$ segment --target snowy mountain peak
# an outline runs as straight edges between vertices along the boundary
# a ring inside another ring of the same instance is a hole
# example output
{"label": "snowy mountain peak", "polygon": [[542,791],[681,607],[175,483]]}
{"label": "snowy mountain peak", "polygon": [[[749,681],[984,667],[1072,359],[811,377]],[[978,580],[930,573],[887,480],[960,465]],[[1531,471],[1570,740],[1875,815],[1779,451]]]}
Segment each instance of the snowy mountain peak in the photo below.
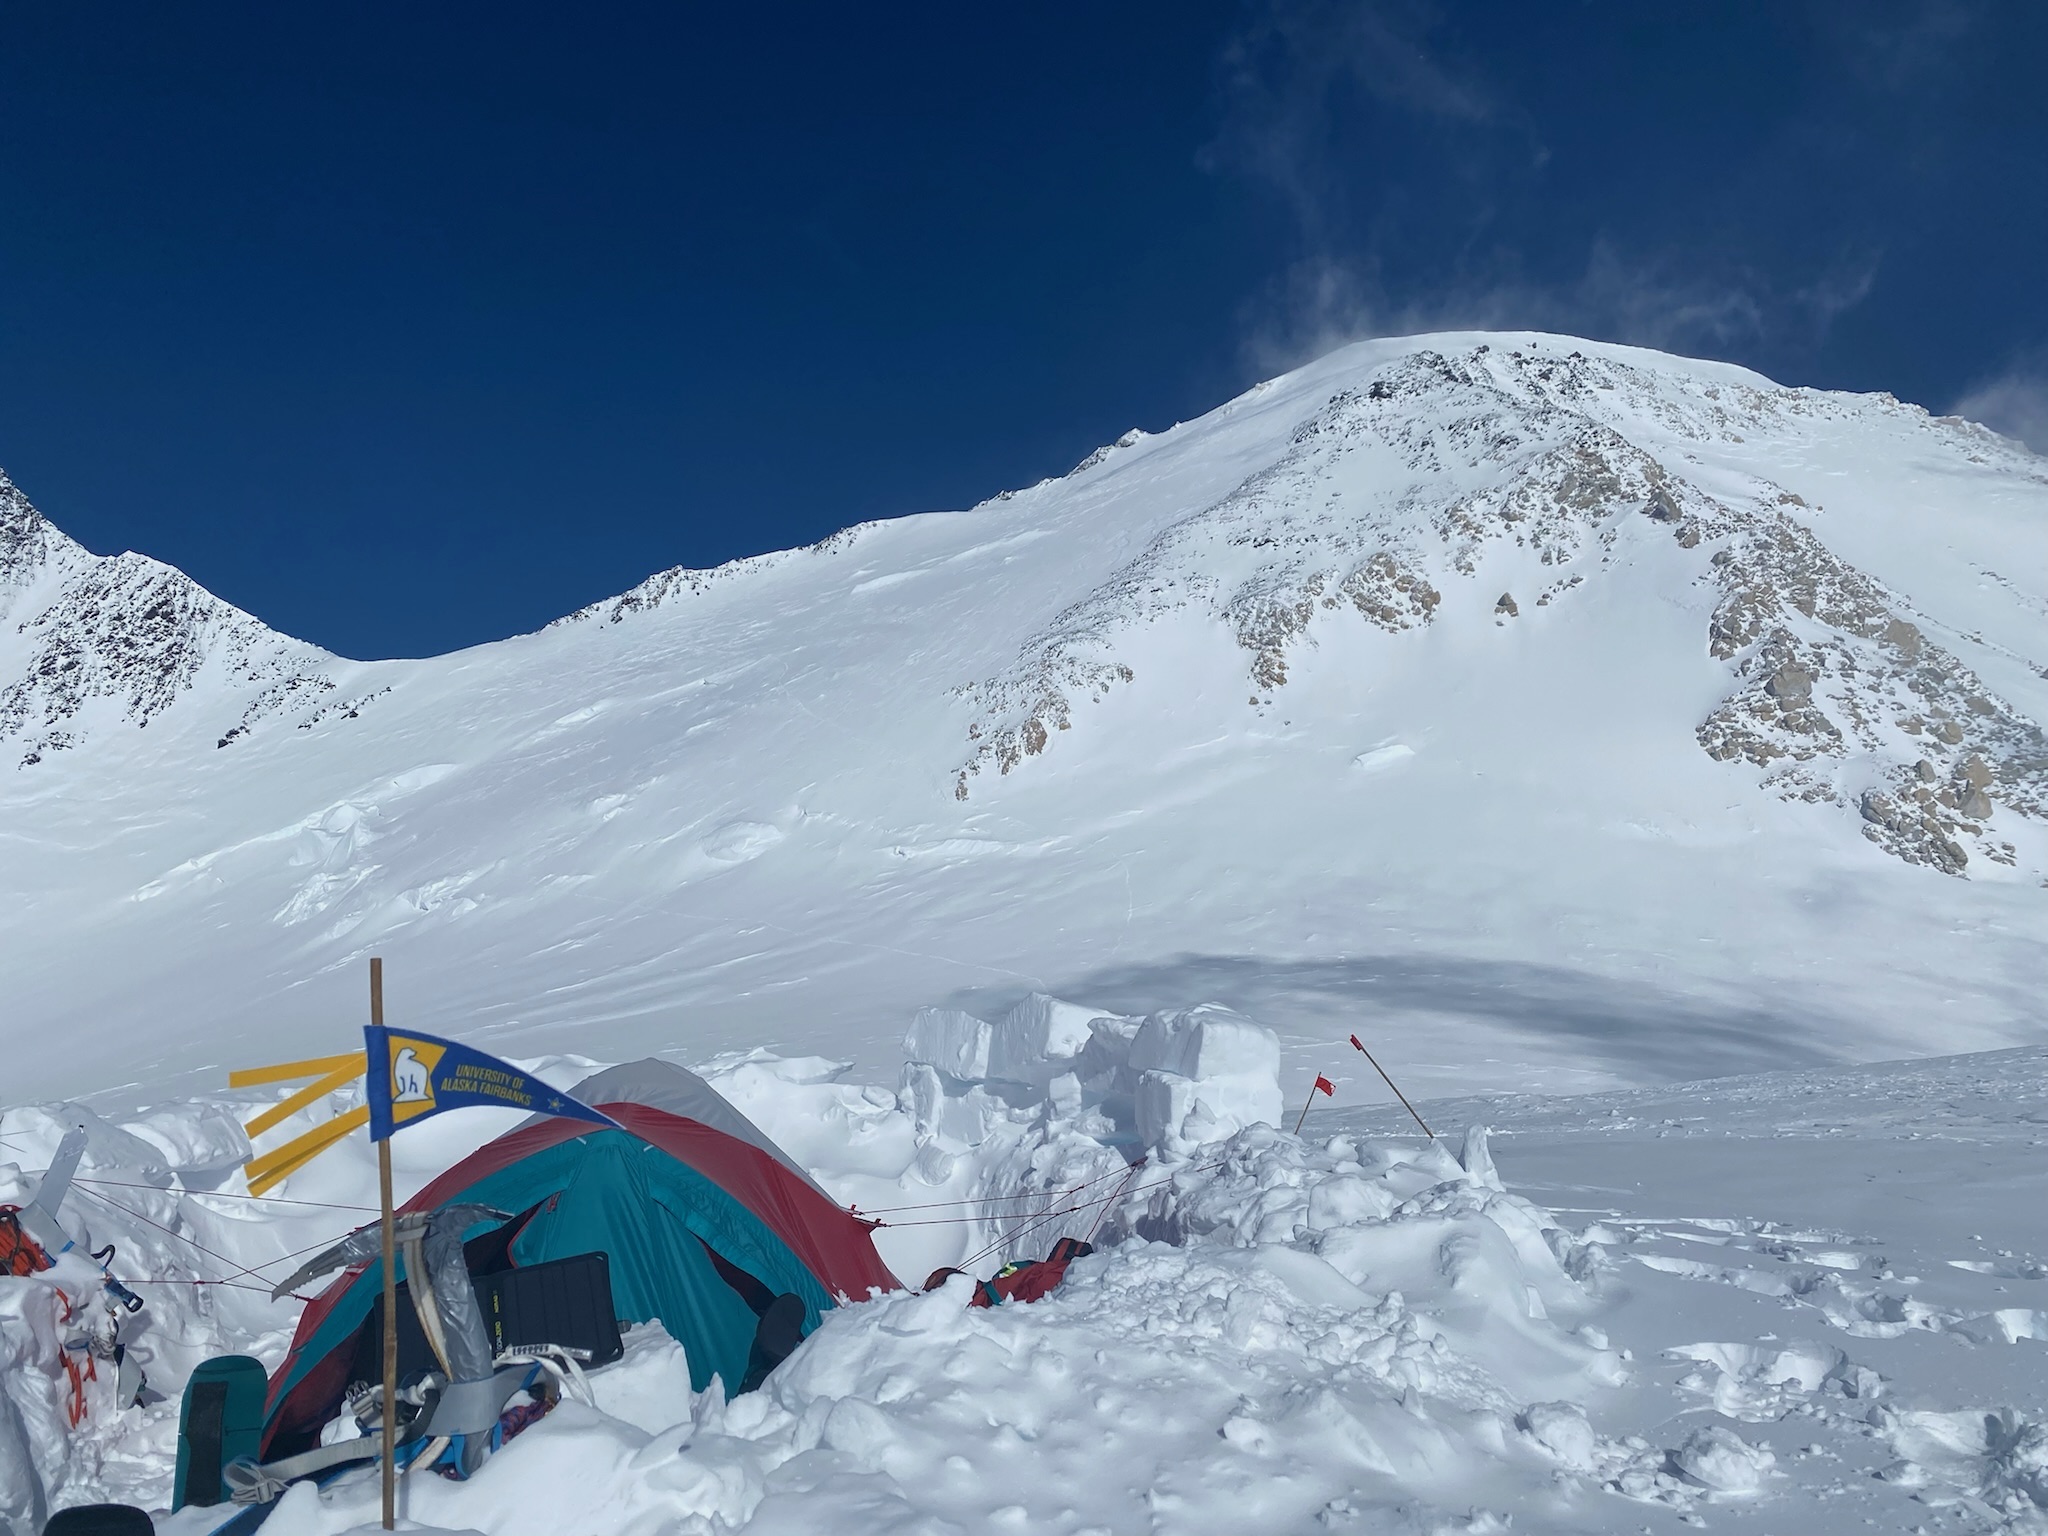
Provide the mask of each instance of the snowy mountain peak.
{"label": "snowy mountain peak", "polygon": [[[1243,655],[1249,708],[1272,709],[1294,659],[1334,627],[1362,624],[1396,635],[1462,613],[1462,623],[1508,625],[1532,610],[1587,601],[1586,584],[1679,579],[1714,603],[1700,628],[1701,649],[1724,665],[1725,692],[1697,729],[1698,744],[1716,759],[1760,768],[1774,793],[1860,815],[1872,840],[1899,857],[1960,873],[1972,851],[2009,865],[2015,846],[1986,827],[1994,799],[2037,819],[2048,814],[2048,749],[2039,727],[1913,621],[1913,604],[1831,552],[1808,524],[1818,516],[1805,499],[1764,472],[1777,446],[1810,435],[1816,422],[1877,428],[1931,451],[2042,483],[2041,464],[1967,423],[1939,422],[1886,396],[1859,398],[1780,388],[1737,369],[1664,368],[1530,339],[1524,346],[1483,341],[1451,355],[1428,346],[1380,362],[1299,421],[1280,453],[1217,499],[1165,524],[1138,553],[1038,631],[1001,671],[962,690],[978,707],[955,792],[964,801],[984,768],[1008,774],[1071,726],[1076,708],[1134,679],[1125,651],[1135,632],[1181,612],[1225,626]],[[1444,593],[1492,586],[1508,570],[1523,593],[1444,604]],[[1103,449],[1074,474],[1144,473],[1142,466]],[[1667,534],[1684,556],[1648,567],[1630,548]],[[1695,448],[1755,461],[1732,476]]]}
{"label": "snowy mountain peak", "polygon": [[0,739],[17,749],[21,767],[34,767],[50,754],[79,748],[96,732],[142,729],[191,695],[203,695],[230,740],[257,722],[332,691],[336,684],[322,669],[334,659],[318,648],[278,635],[253,617],[214,596],[180,571],[132,552],[96,557],[52,525],[5,476],[0,474]]}
{"label": "snowy mountain peak", "polygon": [[929,1003],[1000,1012],[1031,991],[1150,1007],[1222,1001],[1302,1042],[1373,1016],[1462,1084],[1476,1062],[1508,1081],[1631,1081],[1782,1063],[1790,1039],[1813,1058],[2031,1039],[2048,849],[2048,465],[1984,431],[1892,400],[1781,387],[1741,368],[1556,337],[1473,333],[1363,343],[1248,391],[1195,421],[1121,437],[1068,473],[955,512],[884,521],[705,572],[677,567],[534,634],[425,661],[349,663],[283,637],[152,560],[91,556],[8,497],[10,606],[0,627],[0,735],[20,769],[0,776],[0,898],[17,1007],[122,1047],[154,1029],[160,995],[200,973],[242,979],[163,1059],[263,1048],[279,1016],[354,1017],[353,966],[371,948],[421,983],[419,1027],[511,1031],[546,1049],[572,1024],[610,1058],[667,1047],[678,1010],[719,1021],[719,1040],[893,1055],[910,1010]]}
{"label": "snowy mountain peak", "polygon": [[[1750,765],[1774,794],[1859,818],[1866,837],[1898,857],[1961,874],[1974,857],[2013,865],[2019,850],[1990,824],[1997,804],[2036,819],[2048,814],[2048,745],[2034,719],[1977,673],[1907,599],[1827,546],[1820,509],[1770,471],[1789,444],[1856,430],[2038,490],[2048,482],[2041,461],[1965,422],[1934,419],[1893,399],[1782,388],[1742,369],[1533,335],[1363,344],[1251,391],[1200,421],[1157,436],[1134,430],[1090,455],[1067,476],[985,504],[978,513],[1061,500],[1089,508],[1130,552],[1035,623],[993,671],[947,682],[972,711],[951,789],[965,803],[985,770],[1007,776],[1136,677],[1133,650],[1177,624],[1221,625],[1242,654],[1246,706],[1255,716],[1279,706],[1292,665],[1347,625],[1395,636],[1444,623],[1507,627],[1589,599],[1589,584],[1660,582],[1674,601],[1711,602],[1698,638],[1723,680],[1694,735],[1714,760]],[[330,656],[274,634],[169,568],[131,554],[97,560],[56,530],[11,485],[0,480],[0,569],[26,651],[0,683],[0,735],[22,741],[24,764],[80,742],[90,699],[119,700],[120,720],[137,729],[194,690],[209,659],[225,684],[211,703],[222,745],[335,691]],[[549,627],[621,622],[721,590],[741,609],[806,558],[845,556],[887,523],[853,526],[816,545],[698,570],[678,566]],[[1144,489],[1163,464],[1197,455],[1247,416],[1267,422],[1237,480],[1159,515]],[[1679,558],[1636,559],[1642,539],[1669,536]],[[871,592],[919,573],[883,572],[854,590]]]}
{"label": "snowy mountain peak", "polygon": [[84,552],[48,521],[4,473],[0,470],[0,622],[5,620],[18,593],[35,581],[52,559]]}

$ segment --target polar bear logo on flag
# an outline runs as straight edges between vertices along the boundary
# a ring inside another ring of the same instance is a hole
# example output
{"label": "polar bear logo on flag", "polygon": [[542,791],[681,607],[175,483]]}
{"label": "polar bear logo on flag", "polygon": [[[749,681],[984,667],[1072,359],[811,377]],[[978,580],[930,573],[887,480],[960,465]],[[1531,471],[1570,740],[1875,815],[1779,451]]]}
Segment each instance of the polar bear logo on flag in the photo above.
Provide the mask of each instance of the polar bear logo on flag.
{"label": "polar bear logo on flag", "polygon": [[428,1067],[418,1057],[410,1045],[401,1047],[392,1063],[393,1103],[434,1103],[434,1097],[429,1081]]}

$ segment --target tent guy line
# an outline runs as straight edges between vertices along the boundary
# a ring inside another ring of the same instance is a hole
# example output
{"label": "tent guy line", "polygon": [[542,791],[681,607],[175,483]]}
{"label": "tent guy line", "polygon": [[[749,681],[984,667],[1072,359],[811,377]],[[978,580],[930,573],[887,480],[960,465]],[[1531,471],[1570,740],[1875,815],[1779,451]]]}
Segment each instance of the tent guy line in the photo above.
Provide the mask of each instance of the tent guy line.
{"label": "tent guy line", "polygon": [[259,1195],[223,1190],[198,1190],[187,1187],[174,1190],[138,1181],[122,1181],[74,1176],[74,1182],[83,1185],[144,1190],[162,1193],[177,1193],[181,1198],[237,1200],[356,1212],[378,1215],[377,1207],[356,1204],[308,1200],[271,1195]]}
{"label": "tent guy line", "polygon": [[[269,1291],[270,1286],[252,1286],[241,1284],[242,1277],[256,1275],[264,1268],[332,1244],[335,1239],[329,1238],[254,1265],[236,1268],[231,1275],[224,1277],[203,1276],[194,1280],[154,1277],[136,1283],[212,1285]],[[234,1264],[233,1260],[206,1247],[189,1236],[162,1224],[96,1190],[86,1190],[106,1205],[162,1233],[188,1245],[201,1254],[227,1264]],[[311,1298],[296,1297],[303,1302]]]}

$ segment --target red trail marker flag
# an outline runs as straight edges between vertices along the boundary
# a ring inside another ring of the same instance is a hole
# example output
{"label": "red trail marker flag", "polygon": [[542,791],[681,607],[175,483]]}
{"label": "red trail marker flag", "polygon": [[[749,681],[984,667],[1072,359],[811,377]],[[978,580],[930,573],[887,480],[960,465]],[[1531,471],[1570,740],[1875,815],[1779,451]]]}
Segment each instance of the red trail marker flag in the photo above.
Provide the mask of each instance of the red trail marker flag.
{"label": "red trail marker flag", "polygon": [[1334,1084],[1325,1076],[1318,1072],[1294,1129],[1294,1134],[1299,1134],[1315,1095],[1319,1092],[1334,1097]]}

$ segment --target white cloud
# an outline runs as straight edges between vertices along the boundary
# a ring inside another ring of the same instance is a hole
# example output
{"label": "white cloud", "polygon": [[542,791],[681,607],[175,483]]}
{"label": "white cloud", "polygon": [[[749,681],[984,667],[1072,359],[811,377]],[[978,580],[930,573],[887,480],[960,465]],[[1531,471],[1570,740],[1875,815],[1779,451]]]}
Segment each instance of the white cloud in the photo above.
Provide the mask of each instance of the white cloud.
{"label": "white cloud", "polygon": [[1864,299],[1875,284],[1876,258],[1840,263],[1809,285],[1786,293],[1746,268],[1715,275],[1689,271],[1675,258],[1626,252],[1607,239],[1595,239],[1577,278],[1561,284],[1532,283],[1510,275],[1483,282],[1449,277],[1426,299],[1396,300],[1387,290],[1374,257],[1347,260],[1322,253],[1299,261],[1248,306],[1247,362],[1261,374],[1284,371],[1350,342],[1372,337],[1449,330],[1543,330],[1680,352],[1726,357],[1754,338],[1798,332],[1819,339],[1838,316]]}

